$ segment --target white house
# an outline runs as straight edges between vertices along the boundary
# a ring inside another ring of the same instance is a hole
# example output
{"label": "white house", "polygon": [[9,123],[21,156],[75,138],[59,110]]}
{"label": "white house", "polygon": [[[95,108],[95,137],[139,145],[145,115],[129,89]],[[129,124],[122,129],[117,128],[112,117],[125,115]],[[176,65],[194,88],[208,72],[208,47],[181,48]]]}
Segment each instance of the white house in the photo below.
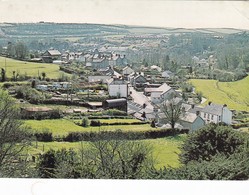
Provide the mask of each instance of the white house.
{"label": "white house", "polygon": [[175,90],[165,83],[161,85],[161,86],[157,88],[153,91],[151,91],[151,102],[157,104],[155,103],[160,103],[165,100],[172,99],[170,98],[174,97],[172,96],[177,94]]}
{"label": "white house", "polygon": [[201,115],[201,117],[205,120],[206,124],[210,123],[214,123],[216,124],[220,122],[223,122],[229,125],[232,123],[232,112],[228,109],[227,105],[223,105],[215,104],[211,102],[209,102],[207,106],[206,106],[200,111]]}
{"label": "white house", "polygon": [[127,98],[129,94],[129,90],[128,83],[125,81],[121,79],[116,78],[112,78],[114,79],[109,80],[108,84],[108,88],[109,96],[116,97],[122,97]]}

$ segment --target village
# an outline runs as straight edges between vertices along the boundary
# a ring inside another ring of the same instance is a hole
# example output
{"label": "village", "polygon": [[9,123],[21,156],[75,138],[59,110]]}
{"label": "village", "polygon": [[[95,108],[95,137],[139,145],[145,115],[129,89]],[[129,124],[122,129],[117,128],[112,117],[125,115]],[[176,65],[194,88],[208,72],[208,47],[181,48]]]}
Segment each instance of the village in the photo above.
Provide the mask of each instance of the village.
{"label": "village", "polygon": [[[73,113],[96,112],[103,110],[114,109],[124,111],[127,115],[139,120],[153,123],[155,127],[164,128],[169,128],[188,129],[190,132],[195,131],[209,123],[213,123],[217,124],[222,123],[232,125],[232,112],[226,104],[220,105],[214,102],[210,102],[205,106],[199,106],[205,102],[205,98],[199,98],[192,88],[189,92],[189,98],[183,97],[183,92],[180,86],[180,82],[185,82],[178,78],[175,74],[168,70],[164,71],[159,67],[155,65],[134,70],[128,63],[125,54],[123,55],[112,52],[99,52],[97,48],[90,53],[85,54],[69,52],[62,54],[57,50],[49,50],[45,52],[40,60],[47,63],[60,63],[62,70],[71,70],[71,63],[75,61],[84,62],[85,67],[88,71],[86,80],[81,79],[84,75],[78,74],[80,79],[60,82],[55,82],[40,80],[35,80],[35,88],[43,93],[47,93],[52,97],[42,102],[52,104],[73,105],[78,106],[73,109],[66,109],[65,113]],[[180,115],[175,120],[173,125],[165,115],[164,106],[173,103],[180,111]],[[22,111],[27,115],[38,115],[41,113],[52,112],[52,108],[42,107],[36,108],[35,105],[31,107],[22,107]]]}

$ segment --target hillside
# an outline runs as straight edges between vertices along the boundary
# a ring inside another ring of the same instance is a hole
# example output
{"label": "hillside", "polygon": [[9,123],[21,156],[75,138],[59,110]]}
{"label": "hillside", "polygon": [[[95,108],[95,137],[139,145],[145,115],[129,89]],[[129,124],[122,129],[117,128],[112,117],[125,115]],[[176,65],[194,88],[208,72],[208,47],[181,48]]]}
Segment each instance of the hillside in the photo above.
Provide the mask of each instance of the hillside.
{"label": "hillside", "polygon": [[64,73],[60,71],[59,70],[59,65],[53,64],[38,63],[34,63],[22,61],[14,60],[15,59],[6,58],[6,67],[5,66],[5,59],[4,57],[0,57],[0,69],[3,68],[5,69],[6,68],[6,72],[7,78],[11,78],[13,75],[13,71],[14,71],[20,75],[18,76],[23,76],[38,77],[38,73],[41,77],[41,73],[44,72],[46,73],[46,77],[51,78],[51,79],[60,77],[62,73],[65,75],[69,76],[69,74]]}
{"label": "hillside", "polygon": [[211,80],[193,79],[189,81],[195,86],[196,90],[196,91],[200,91],[202,92],[204,97],[208,99],[206,102],[211,101],[221,104],[227,104],[230,109],[249,111],[249,92],[248,88],[249,84],[249,76],[247,76],[247,77],[239,81],[233,82],[219,82],[215,80]]}

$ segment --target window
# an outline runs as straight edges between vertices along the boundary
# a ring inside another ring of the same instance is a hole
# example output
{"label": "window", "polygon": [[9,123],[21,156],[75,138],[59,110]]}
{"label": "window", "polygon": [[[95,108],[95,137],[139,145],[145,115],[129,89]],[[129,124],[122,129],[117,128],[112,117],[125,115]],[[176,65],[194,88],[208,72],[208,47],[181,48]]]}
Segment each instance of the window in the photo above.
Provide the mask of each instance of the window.
{"label": "window", "polygon": [[211,115],[211,119],[212,121],[214,117],[212,116],[214,115]]}
{"label": "window", "polygon": [[210,119],[210,114],[208,114],[208,119]]}
{"label": "window", "polygon": [[206,113],[204,113],[204,118],[206,118]]}
{"label": "window", "polygon": [[219,121],[221,121],[221,116],[219,116]]}

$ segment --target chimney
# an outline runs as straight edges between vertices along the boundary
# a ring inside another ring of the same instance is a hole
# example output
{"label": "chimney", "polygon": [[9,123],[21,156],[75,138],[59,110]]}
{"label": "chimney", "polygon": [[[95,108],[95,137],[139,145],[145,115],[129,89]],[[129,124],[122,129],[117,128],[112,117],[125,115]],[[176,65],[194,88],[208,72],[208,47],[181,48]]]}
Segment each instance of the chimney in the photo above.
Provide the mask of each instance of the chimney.
{"label": "chimney", "polygon": [[211,105],[213,103],[210,101],[209,100],[208,105]]}

